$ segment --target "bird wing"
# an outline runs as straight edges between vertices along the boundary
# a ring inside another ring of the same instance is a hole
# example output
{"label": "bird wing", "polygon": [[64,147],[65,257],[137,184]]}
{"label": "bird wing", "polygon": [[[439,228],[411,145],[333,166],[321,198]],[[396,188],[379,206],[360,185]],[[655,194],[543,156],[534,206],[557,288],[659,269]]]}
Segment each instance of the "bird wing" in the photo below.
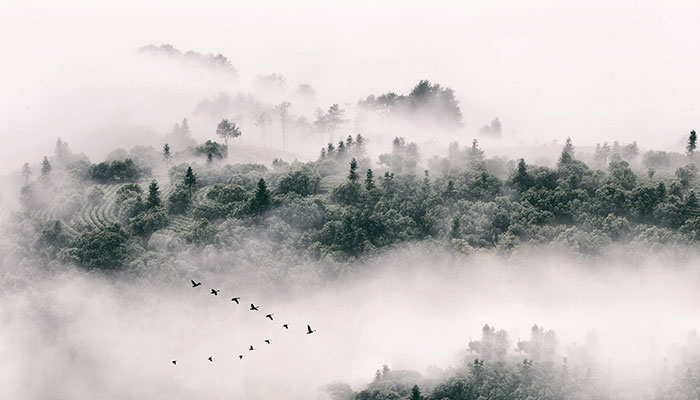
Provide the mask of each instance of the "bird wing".
{"label": "bird wing", "polygon": [[307,329],[308,333],[311,333],[312,331],[311,327],[309,326],[311,325],[307,325]]}

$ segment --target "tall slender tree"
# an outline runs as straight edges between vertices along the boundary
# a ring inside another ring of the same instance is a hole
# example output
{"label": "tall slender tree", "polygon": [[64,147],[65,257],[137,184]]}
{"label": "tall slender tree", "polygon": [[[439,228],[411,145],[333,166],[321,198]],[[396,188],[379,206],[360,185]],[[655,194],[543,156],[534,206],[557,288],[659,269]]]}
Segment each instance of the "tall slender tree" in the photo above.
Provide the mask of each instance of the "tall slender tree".
{"label": "tall slender tree", "polygon": [[48,176],[50,173],[52,169],[51,163],[50,162],[46,156],[45,155],[42,161],[41,174],[43,176]]}
{"label": "tall slender tree", "polygon": [[188,167],[183,182],[190,192],[191,192],[197,183],[197,178],[193,171],[191,167]]}
{"label": "tall slender tree", "polygon": [[278,116],[280,120],[282,129],[283,145],[283,150],[286,151],[287,149],[286,128],[287,120],[289,116],[289,109],[291,106],[291,102],[285,101],[275,106],[275,112]]}
{"label": "tall slender tree", "polygon": [[352,158],[350,162],[350,169],[348,177],[348,180],[353,183],[356,183],[359,178],[359,176],[356,171],[357,169],[357,162],[355,158]]}
{"label": "tall slender tree", "polygon": [[149,209],[154,207],[161,206],[160,191],[156,180],[153,180],[149,186],[149,191],[147,199],[146,205]]}
{"label": "tall slender tree", "polygon": [[697,135],[695,130],[691,130],[687,143],[686,148],[686,154],[692,159],[697,148]]}
{"label": "tall slender tree", "polygon": [[24,163],[23,167],[22,168],[22,174],[25,180],[25,183],[27,183],[31,175],[31,169],[28,163]]}
{"label": "tall slender tree", "polygon": [[168,164],[169,165],[171,158],[170,147],[168,143],[165,143],[163,147],[163,157],[167,165]]}

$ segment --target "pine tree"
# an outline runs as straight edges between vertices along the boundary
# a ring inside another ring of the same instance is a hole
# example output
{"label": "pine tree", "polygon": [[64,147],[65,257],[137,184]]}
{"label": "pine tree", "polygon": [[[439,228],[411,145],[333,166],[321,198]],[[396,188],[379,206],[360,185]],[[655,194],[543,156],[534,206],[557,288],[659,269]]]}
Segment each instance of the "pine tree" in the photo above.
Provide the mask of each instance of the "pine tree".
{"label": "pine tree", "polygon": [[359,178],[359,177],[356,171],[357,167],[357,162],[355,158],[351,158],[353,159],[350,162],[350,171],[348,177],[349,180],[353,183],[355,183]]}
{"label": "pine tree", "polygon": [[562,165],[568,164],[573,160],[574,156],[574,147],[573,145],[570,137],[567,137],[564,148],[563,149],[559,159],[559,164]]}
{"label": "pine tree", "polygon": [[410,395],[409,400],[423,400],[423,396],[421,394],[419,387],[416,385],[414,385],[411,392],[411,397]]}
{"label": "pine tree", "polygon": [[41,172],[42,176],[48,176],[51,171],[52,168],[50,163],[47,157],[45,156],[42,161],[42,163]]}
{"label": "pine tree", "polygon": [[375,187],[373,175],[373,171],[370,169],[368,169],[366,174],[365,185],[366,190],[369,191],[373,190]]}
{"label": "pine tree", "polygon": [[197,178],[193,171],[191,167],[188,167],[188,168],[184,177],[184,181],[183,182],[187,188],[191,191],[196,184],[197,182]]}
{"label": "pine tree", "polygon": [[523,158],[519,159],[516,172],[512,179],[513,184],[522,192],[526,190],[530,187],[532,183],[532,179],[527,172],[527,166]]}
{"label": "pine tree", "polygon": [[168,143],[165,143],[163,147],[163,157],[166,163],[168,163],[172,160],[171,159],[170,147]]}
{"label": "pine tree", "polygon": [[457,238],[461,236],[461,229],[460,222],[458,217],[454,217],[452,223],[450,230],[450,237],[453,238]]}
{"label": "pine tree", "polygon": [[695,130],[691,130],[688,140],[686,148],[686,153],[688,157],[693,158],[695,150],[696,150],[697,146],[697,137],[696,132]]}
{"label": "pine tree", "polygon": [[269,208],[271,201],[270,197],[270,193],[267,187],[265,180],[260,177],[255,194],[250,204],[250,208],[253,213],[258,213],[264,211]]}
{"label": "pine tree", "polygon": [[29,179],[29,178],[31,175],[31,169],[28,163],[25,163],[22,168],[22,174],[25,180],[25,184]]}
{"label": "pine tree", "polygon": [[147,199],[147,208],[151,208],[156,207],[161,205],[160,193],[158,185],[156,180],[153,180],[149,186],[149,191]]}

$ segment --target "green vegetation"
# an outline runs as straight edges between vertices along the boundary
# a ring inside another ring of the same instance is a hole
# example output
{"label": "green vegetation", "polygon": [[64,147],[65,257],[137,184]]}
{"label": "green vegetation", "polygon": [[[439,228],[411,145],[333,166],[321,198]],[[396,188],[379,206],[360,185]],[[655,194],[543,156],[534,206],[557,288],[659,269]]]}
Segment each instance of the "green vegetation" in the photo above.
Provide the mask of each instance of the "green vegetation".
{"label": "green vegetation", "polygon": [[532,327],[530,340],[518,341],[515,353],[510,352],[508,333],[486,325],[483,329],[481,340],[471,342],[461,363],[446,370],[431,367],[426,375],[410,370],[392,370],[386,365],[377,371],[373,380],[362,390],[355,392],[347,384],[335,383],[325,388],[330,398],[336,400],[383,400],[387,399],[462,400],[493,399],[509,400],[548,399],[592,399],[625,398],[684,399],[696,398],[700,380],[700,341],[695,331],[690,332],[686,344],[675,349],[672,355],[678,360],[671,365],[647,366],[651,372],[650,377],[633,385],[621,386],[602,359],[595,333],[590,333],[585,343],[572,345],[569,351],[570,356],[559,359],[555,357],[556,334],[536,325]]}
{"label": "green vegetation", "polygon": [[249,234],[263,235],[279,250],[309,259],[347,262],[402,243],[426,242],[467,254],[484,248],[508,253],[524,246],[554,246],[593,256],[603,253],[612,243],[630,243],[645,246],[697,243],[700,237],[700,205],[697,195],[697,167],[693,160],[683,156],[686,165],[675,168],[681,155],[667,154],[670,163],[654,162],[654,173],[639,168],[659,153],[649,151],[639,163],[636,145],[598,145],[591,164],[607,160],[604,169],[594,168],[576,158],[576,148],[568,138],[554,167],[530,165],[523,159],[486,158],[477,141],[464,148],[452,143],[446,156],[428,159],[428,169],[418,174],[421,161],[418,145],[396,137],[390,153],[380,155],[378,168],[371,169],[372,162],[365,154],[365,139],[359,135],[323,147],[319,160],[303,164],[275,161],[273,170],[257,164],[217,165],[176,164],[168,168],[170,182],[163,194],[156,180],[143,181],[141,177],[148,171],[129,159],[91,165],[88,180],[72,175],[67,166],[61,166],[75,179],[59,188],[45,178],[27,184],[20,194],[28,216],[49,225],[58,220],[72,239],[51,242],[84,266],[114,268],[134,260],[139,254],[132,245],[126,253],[92,251],[100,240],[113,240],[117,232],[147,251],[152,234],[159,233],[194,245],[236,246]]}

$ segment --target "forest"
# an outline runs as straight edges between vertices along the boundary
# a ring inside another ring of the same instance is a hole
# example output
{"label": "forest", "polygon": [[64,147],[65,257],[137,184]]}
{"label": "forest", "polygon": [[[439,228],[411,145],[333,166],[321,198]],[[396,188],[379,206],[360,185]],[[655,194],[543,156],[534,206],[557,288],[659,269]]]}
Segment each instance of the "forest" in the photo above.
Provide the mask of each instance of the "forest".
{"label": "forest", "polygon": [[[161,152],[149,146],[114,153],[122,158],[91,164],[85,155],[74,154],[59,138],[54,156],[44,158],[36,178],[27,164],[23,171],[25,183],[21,190],[22,212],[14,217],[35,232],[35,240],[26,242],[27,254],[35,250],[49,261],[56,259],[89,269],[112,270],[144,268],[149,258],[162,256],[166,248],[195,249],[233,249],[252,237],[263,236],[272,251],[306,260],[349,264],[399,245],[422,243],[463,254],[492,250],[504,254],[538,246],[563,249],[585,257],[601,256],[618,243],[644,246],[691,245],[700,240],[700,210],[697,195],[696,136],[694,130],[689,134],[686,154],[649,151],[641,156],[636,144],[599,145],[587,163],[577,158],[573,141],[567,138],[554,167],[531,164],[522,158],[488,157],[475,139],[468,147],[451,142],[446,155],[423,159],[418,145],[396,136],[389,151],[372,160],[367,155],[368,140],[359,133],[321,148],[317,160],[304,163],[275,159],[270,167],[260,164],[226,164],[225,159],[234,148],[212,141],[175,152],[165,143]],[[237,130],[224,119],[216,132]]]}

